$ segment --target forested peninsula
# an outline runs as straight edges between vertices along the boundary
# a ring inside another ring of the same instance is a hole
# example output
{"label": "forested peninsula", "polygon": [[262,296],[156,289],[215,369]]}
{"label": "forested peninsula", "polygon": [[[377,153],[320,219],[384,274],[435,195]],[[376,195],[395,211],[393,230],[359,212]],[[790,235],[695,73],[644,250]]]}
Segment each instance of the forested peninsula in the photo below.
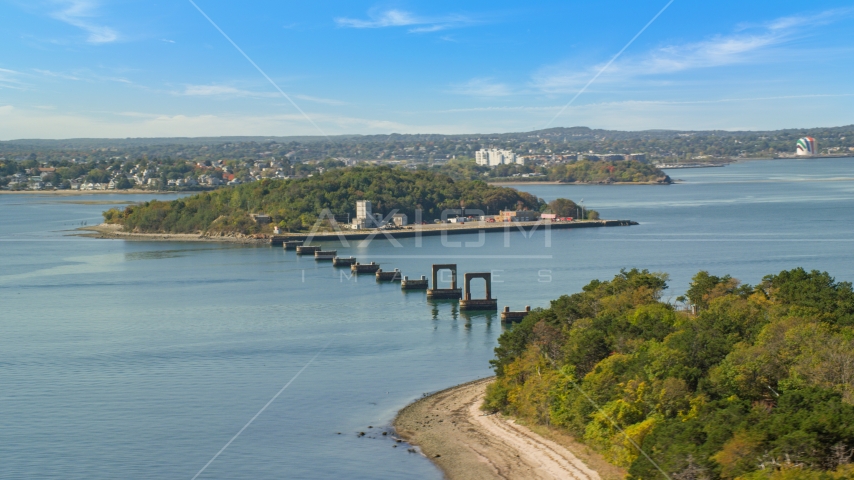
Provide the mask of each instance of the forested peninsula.
{"label": "forested peninsula", "polygon": [[489,388],[484,408],[513,415],[530,422],[563,428],[603,454],[612,463],[627,468],[631,479],[838,479],[854,477],[851,452],[854,447],[854,294],[851,283],[837,282],[826,273],[796,269],[765,277],[757,286],[742,285],[731,277],[717,277],[702,271],[695,276],[685,298],[680,297],[676,305],[660,301],[667,284],[667,275],[636,270],[624,271],[610,281],[593,281],[577,293],[554,300],[549,308],[536,311],[500,337],[493,365],[498,379]]}
{"label": "forested peninsula", "polygon": [[[545,202],[533,195],[510,188],[491,186],[480,180],[454,180],[447,175],[421,170],[415,171],[386,167],[355,167],[333,170],[307,178],[286,180],[265,180],[221,189],[171,201],[153,201],[104,212],[105,223],[120,224],[126,232],[151,233],[193,233],[230,232],[246,234],[259,233],[276,225],[289,232],[305,231],[313,227],[326,209],[333,215],[348,215],[355,217],[356,200],[371,200],[374,212],[385,216],[393,211],[406,214],[411,221],[416,219],[416,210],[420,210],[422,219],[429,222],[441,218],[443,210],[464,208],[497,215],[501,209],[522,209],[542,211],[548,208]],[[272,224],[258,225],[249,215],[261,213],[271,216]]]}
{"label": "forested peninsula", "polygon": [[572,161],[551,165],[524,165],[510,164],[491,167],[476,164],[474,160],[464,158],[451,160],[440,166],[431,167],[433,171],[444,173],[455,179],[485,179],[490,182],[509,182],[546,181],[562,183],[597,184],[617,184],[621,183],[666,185],[672,183],[671,178],[663,171],[650,164],[634,160],[616,161],[596,160],[598,161],[584,160]]}

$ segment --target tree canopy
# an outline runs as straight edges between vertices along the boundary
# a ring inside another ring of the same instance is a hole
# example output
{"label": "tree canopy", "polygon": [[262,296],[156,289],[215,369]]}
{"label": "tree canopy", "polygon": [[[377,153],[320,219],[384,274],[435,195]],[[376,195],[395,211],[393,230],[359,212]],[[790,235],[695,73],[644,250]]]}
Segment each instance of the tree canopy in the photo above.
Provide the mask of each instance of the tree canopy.
{"label": "tree canopy", "polygon": [[700,271],[687,294],[697,311],[696,315],[659,300],[666,287],[667,275],[638,270],[623,271],[611,281],[593,281],[576,294],[559,297],[549,308],[537,310],[500,337],[493,365],[498,379],[489,389],[484,408],[506,412],[533,421],[566,429],[605,455],[610,461],[627,468],[631,479],[677,478],[733,479],[851,478],[854,472],[851,460],[854,443],[854,327],[851,283],[837,282],[826,273],[796,269],[769,276],[753,288],[727,276],[718,277]]}

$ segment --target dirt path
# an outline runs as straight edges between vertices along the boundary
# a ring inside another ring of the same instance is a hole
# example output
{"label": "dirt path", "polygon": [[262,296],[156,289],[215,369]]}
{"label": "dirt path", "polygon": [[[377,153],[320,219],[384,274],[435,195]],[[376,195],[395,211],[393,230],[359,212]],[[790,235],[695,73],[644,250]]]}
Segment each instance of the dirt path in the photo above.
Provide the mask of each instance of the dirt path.
{"label": "dirt path", "polygon": [[583,462],[565,446],[543,437],[499,414],[485,415],[480,409],[486,387],[493,379],[487,378],[445,390],[415,402],[400,412],[394,424],[398,434],[404,439],[420,447],[423,453],[440,467],[449,479],[561,479],[600,480],[600,475]]}

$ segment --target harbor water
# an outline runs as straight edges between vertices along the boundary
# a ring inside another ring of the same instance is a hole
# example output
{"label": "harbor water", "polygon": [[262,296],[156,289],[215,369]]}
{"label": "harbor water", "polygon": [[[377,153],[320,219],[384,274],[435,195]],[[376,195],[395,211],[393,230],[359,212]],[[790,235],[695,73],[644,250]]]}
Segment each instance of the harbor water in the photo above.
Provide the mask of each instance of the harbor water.
{"label": "harbor water", "polygon": [[[80,224],[97,225],[108,203],[151,200],[152,195],[0,195],[0,478],[112,479],[117,478],[194,478],[206,479],[327,478],[442,478],[429,461],[383,435],[398,410],[424,394],[486,376],[502,326],[497,314],[461,314],[453,301],[428,302],[423,291],[403,293],[398,283],[376,283],[372,275],[360,276],[281,248],[208,243],[134,242],[74,237]],[[682,294],[697,270],[731,275],[753,285],[769,274],[796,267],[828,271],[839,280],[854,281],[854,159],[750,161],[719,168],[668,171],[680,183],[669,186],[586,186],[530,185],[517,187],[549,200],[566,196],[600,212],[602,218],[635,220],[638,226],[464,235],[390,241],[380,236],[370,242],[324,243],[323,248],[417,278],[429,274],[431,263],[458,263],[460,280],[464,272],[491,272],[499,308],[547,307],[551,299],[577,291],[592,279],[609,279],[624,268],[642,268],[671,274],[665,300]],[[483,294],[483,283],[476,283],[475,295]]]}

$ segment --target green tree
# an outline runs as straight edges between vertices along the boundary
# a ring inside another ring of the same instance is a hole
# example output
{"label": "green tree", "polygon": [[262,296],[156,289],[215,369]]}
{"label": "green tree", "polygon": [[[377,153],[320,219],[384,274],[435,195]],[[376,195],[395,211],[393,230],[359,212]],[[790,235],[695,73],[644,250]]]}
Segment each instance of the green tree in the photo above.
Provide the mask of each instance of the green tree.
{"label": "green tree", "polygon": [[123,175],[121,175],[116,183],[116,188],[120,190],[124,190],[129,189],[133,187],[133,184],[129,181],[127,177]]}
{"label": "green tree", "polygon": [[561,198],[548,202],[548,210],[559,217],[574,217],[578,216],[578,205],[571,200]]}

